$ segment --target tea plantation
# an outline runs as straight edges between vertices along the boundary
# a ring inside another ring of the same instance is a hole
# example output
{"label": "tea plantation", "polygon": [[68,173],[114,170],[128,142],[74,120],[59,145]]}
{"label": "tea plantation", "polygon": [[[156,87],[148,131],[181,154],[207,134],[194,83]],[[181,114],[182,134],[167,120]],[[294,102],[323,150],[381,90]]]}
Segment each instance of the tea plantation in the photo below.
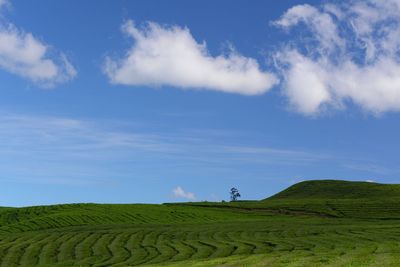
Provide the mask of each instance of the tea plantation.
{"label": "tea plantation", "polygon": [[259,201],[243,201],[223,203],[202,202],[154,205],[136,204],[117,205],[105,204],[74,204],[17,208],[0,208],[0,267],[19,266],[400,266],[400,185],[386,185],[371,183],[323,180],[299,183],[267,199]]}

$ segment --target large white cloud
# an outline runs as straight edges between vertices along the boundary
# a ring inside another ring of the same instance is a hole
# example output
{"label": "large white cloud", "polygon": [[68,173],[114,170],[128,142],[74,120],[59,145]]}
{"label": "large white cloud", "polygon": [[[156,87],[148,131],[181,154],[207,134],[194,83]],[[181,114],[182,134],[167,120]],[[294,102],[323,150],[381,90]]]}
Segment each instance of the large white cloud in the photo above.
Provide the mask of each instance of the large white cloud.
{"label": "large white cloud", "polygon": [[138,29],[131,20],[123,24],[123,31],[134,40],[134,44],[124,57],[117,59],[107,57],[104,69],[111,82],[115,84],[157,86],[167,85],[182,88],[192,88],[216,90],[225,92],[249,95],[261,94],[269,90],[277,81],[276,77],[272,74],[262,71],[255,59],[245,57],[232,50],[228,55],[210,56],[205,43],[198,44],[188,29],[177,26],[164,26],[151,22],[143,29]]}
{"label": "large white cloud", "polygon": [[[22,31],[12,24],[2,18],[0,22],[0,68],[28,79],[42,86],[50,87],[62,82],[67,81],[75,77],[77,72],[64,54],[55,51],[51,47],[34,37],[32,33]],[[4,8],[5,5],[9,5],[7,0],[0,0],[0,8]]]}
{"label": "large white cloud", "polygon": [[[287,45],[274,56],[285,79],[283,86],[284,91],[293,107],[298,111],[307,114],[316,114],[328,108],[345,108],[347,102],[351,102],[370,112],[379,113],[390,111],[400,111],[400,37],[400,0],[369,0],[344,2],[340,4],[328,4],[318,8],[308,5],[301,5],[295,6],[288,10],[274,25],[288,29],[297,26],[301,33],[298,39],[294,40],[292,45]],[[307,26],[308,31],[303,31],[299,28],[303,25]]]}

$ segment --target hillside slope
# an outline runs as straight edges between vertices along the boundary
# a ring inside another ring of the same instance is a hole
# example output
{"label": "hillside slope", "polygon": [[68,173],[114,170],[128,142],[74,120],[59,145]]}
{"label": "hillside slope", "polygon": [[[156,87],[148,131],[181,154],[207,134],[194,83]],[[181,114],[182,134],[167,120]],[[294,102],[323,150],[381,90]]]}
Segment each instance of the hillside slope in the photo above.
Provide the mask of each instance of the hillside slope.
{"label": "hillside slope", "polygon": [[388,198],[400,198],[400,184],[383,184],[367,182],[342,181],[340,180],[312,180],[310,181],[306,181],[295,184],[273,196],[267,199],[306,199],[310,198],[321,199],[354,199],[367,198],[371,199]]}
{"label": "hillside slope", "polygon": [[5,232],[19,232],[48,229],[76,226],[122,225],[147,225],[199,223],[204,223],[228,221],[239,221],[245,219],[257,219],[262,218],[265,214],[248,214],[247,212],[245,217],[241,216],[241,211],[224,209],[206,208],[202,209],[188,206],[179,206],[144,204],[65,204],[63,205],[37,206],[20,208],[8,208],[0,209],[0,233]]}
{"label": "hillside slope", "polygon": [[73,204],[16,208],[0,208],[0,266],[112,266],[117,267],[136,266],[285,266],[289,264],[296,266],[400,266],[400,232],[400,200],[397,196],[399,186],[339,181],[310,181],[297,184],[266,200],[258,201],[180,203],[159,205],[133,204]]}
{"label": "hillside slope", "polygon": [[313,180],[298,183],[280,192],[273,196],[260,201],[241,201],[221,203],[204,202],[194,203],[186,203],[186,205],[205,207],[233,208],[247,210],[272,212],[276,214],[317,216],[323,217],[357,218],[385,220],[390,219],[400,219],[400,185],[394,184],[382,184],[366,182],[358,182],[334,180]]}

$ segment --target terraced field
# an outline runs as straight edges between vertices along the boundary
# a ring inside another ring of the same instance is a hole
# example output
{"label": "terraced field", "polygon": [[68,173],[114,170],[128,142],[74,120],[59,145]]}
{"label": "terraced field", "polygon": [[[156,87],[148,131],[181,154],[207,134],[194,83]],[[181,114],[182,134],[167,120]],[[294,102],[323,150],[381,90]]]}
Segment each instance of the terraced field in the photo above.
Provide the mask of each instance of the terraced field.
{"label": "terraced field", "polygon": [[112,205],[82,204],[0,209],[0,267],[19,266],[230,266],[400,266],[400,223],[398,219],[400,212],[395,200],[376,199],[366,203],[362,197],[360,201],[353,199],[329,199],[299,200],[295,202],[289,196],[262,201],[229,203],[193,203],[161,205]]}

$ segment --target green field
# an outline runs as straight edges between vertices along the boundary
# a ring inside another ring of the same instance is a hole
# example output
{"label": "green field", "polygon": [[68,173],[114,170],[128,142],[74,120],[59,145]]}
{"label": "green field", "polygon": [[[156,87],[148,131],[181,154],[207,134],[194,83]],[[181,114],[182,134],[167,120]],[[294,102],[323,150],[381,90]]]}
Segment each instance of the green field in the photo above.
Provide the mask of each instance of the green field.
{"label": "green field", "polygon": [[221,203],[203,202],[155,205],[133,204],[120,205],[76,204],[14,208],[0,208],[0,267],[19,266],[227,266],[400,266],[400,185],[383,185],[370,183],[335,181],[326,180],[299,183],[268,199],[257,201],[245,201]]}

